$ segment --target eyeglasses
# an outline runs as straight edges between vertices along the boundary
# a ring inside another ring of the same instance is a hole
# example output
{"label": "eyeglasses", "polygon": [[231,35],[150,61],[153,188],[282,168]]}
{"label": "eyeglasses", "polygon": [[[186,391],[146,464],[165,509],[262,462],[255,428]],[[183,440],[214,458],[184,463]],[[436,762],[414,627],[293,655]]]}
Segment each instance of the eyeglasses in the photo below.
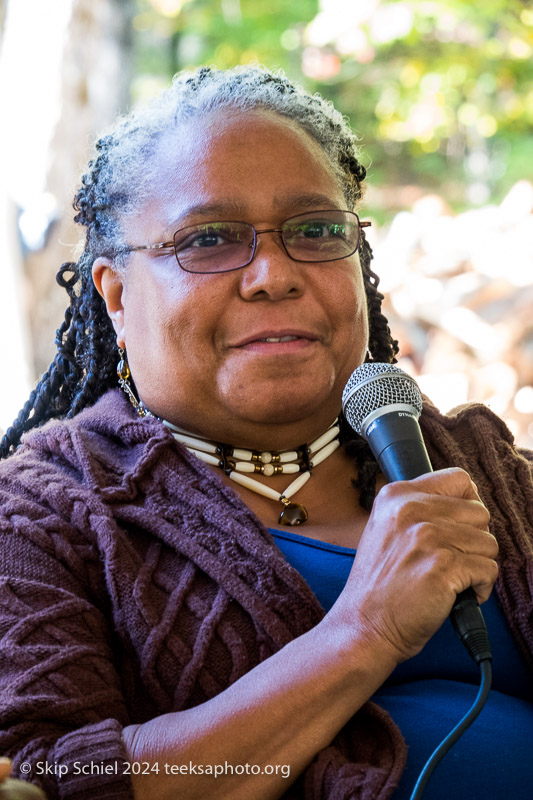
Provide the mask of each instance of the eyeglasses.
{"label": "eyeglasses", "polygon": [[346,258],[354,254],[360,245],[361,229],[372,224],[368,221],[360,221],[356,213],[342,210],[324,210],[298,215],[286,220],[279,228],[258,230],[249,223],[234,221],[214,221],[191,226],[176,231],[172,241],[140,246],[125,247],[122,252],[145,250],[160,250],[173,248],[180,267],[187,272],[204,274],[227,272],[243,268],[251,262],[255,255],[258,235],[266,233],[279,233],[286,253],[293,261],[308,262],[327,262]]}

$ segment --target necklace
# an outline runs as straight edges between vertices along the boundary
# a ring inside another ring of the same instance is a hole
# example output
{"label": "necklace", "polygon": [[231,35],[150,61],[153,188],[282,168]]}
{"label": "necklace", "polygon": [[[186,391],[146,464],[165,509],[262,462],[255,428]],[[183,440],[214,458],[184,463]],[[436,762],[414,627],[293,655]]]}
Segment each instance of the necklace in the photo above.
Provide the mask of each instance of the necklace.
{"label": "necklace", "polygon": [[[290,500],[311,477],[312,468],[317,466],[336,450],[340,446],[339,435],[340,428],[338,418],[322,435],[309,444],[305,444],[295,450],[267,451],[247,450],[216,442],[192,434],[163,419],[163,423],[171,432],[173,437],[201,460],[224,471],[231,480],[263,496],[281,503],[283,507],[278,522],[284,525],[300,525],[308,520],[308,510],[301,504]],[[255,473],[269,477],[280,474],[298,474],[281,493],[249,476]]]}

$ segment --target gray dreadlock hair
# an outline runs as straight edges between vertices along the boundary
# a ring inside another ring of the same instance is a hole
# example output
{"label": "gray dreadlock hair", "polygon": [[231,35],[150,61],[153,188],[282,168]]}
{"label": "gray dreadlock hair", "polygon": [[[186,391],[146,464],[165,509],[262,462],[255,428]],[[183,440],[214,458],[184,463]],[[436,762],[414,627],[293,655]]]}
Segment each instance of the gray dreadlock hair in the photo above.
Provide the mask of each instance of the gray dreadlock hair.
{"label": "gray dreadlock hair", "polygon": [[[291,81],[280,71],[274,72],[259,66],[247,65],[225,70],[206,67],[178,74],[170,87],[144,107],[118,119],[113,127],[96,142],[94,154],[74,199],[75,221],[86,229],[83,249],[77,262],[64,262],[57,275],[57,282],[67,291],[70,301],[63,321],[56,334],[56,356],[0,444],[0,458],[9,455],[17,446],[23,433],[53,418],[70,418],[94,402],[116,382],[117,349],[114,332],[103,301],[92,283],[91,268],[96,258],[102,255],[112,259],[116,270],[126,269],[128,257],[122,235],[122,224],[127,217],[136,213],[157,180],[153,158],[162,139],[172,133],[179,135],[180,125],[218,110],[229,113],[233,110],[267,110],[291,120],[309,134],[323,149],[342,188],[348,208],[354,208],[361,199],[366,172],[358,157],[358,141],[345,119],[332,104],[317,94],[312,95]],[[371,360],[394,363],[398,349],[397,342],[392,339],[387,320],[381,310],[382,295],[378,290],[379,277],[371,270],[372,251],[363,233],[360,256],[368,307],[370,328],[369,351]],[[344,437],[357,462],[362,505],[371,505],[374,494],[375,462],[365,444],[355,439],[345,426]]]}
{"label": "gray dreadlock hair", "polygon": [[186,72],[178,74],[170,87],[145,107],[117,120],[113,128],[96,143],[97,159],[89,165],[93,168],[82,180],[85,189],[77,193],[76,206],[79,210],[78,221],[87,225],[88,245],[92,253],[104,254],[122,262],[121,220],[131,214],[136,214],[140,205],[147,199],[157,178],[151,157],[162,139],[172,131],[178,131],[189,120],[217,111],[264,109],[285,117],[296,123],[317,141],[328,157],[343,190],[348,207],[353,208],[362,197],[362,186],[366,173],[357,158],[357,139],[342,116],[330,102],[317,95],[311,95],[302,88],[293,84],[280,72],[274,73],[260,67],[241,66],[225,71],[203,67],[194,73]]}

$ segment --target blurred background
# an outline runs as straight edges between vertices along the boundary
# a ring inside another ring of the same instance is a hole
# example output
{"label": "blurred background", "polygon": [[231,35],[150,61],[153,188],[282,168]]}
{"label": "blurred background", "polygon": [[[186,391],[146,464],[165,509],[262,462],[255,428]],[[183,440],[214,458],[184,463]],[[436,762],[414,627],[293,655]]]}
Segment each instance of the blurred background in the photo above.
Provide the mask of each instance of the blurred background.
{"label": "blurred background", "polygon": [[71,202],[96,134],[122,112],[154,95],[178,70],[203,64],[224,67],[253,61],[284,69],[290,77],[329,98],[347,116],[358,135],[369,184],[360,215],[373,221],[369,235],[386,298],[385,310],[402,350],[400,365],[417,377],[422,388],[444,412],[471,399],[485,402],[508,423],[521,445],[533,448],[533,9],[529,0],[486,0],[482,4],[455,0],[75,0],[0,0],[0,414],[0,428],[7,428],[54,355],[54,334],[62,319],[67,298],[54,281],[60,263],[72,259],[79,233],[73,224]]}

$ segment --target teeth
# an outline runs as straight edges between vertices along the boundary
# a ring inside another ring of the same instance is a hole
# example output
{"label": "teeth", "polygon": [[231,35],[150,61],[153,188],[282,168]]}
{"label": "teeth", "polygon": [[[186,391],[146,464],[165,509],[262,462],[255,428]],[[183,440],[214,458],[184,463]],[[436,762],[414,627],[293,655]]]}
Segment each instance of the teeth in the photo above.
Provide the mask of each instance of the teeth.
{"label": "teeth", "polygon": [[297,338],[296,336],[286,335],[288,336],[278,337],[273,337],[262,339],[261,341],[272,343],[286,342],[296,340]]}

